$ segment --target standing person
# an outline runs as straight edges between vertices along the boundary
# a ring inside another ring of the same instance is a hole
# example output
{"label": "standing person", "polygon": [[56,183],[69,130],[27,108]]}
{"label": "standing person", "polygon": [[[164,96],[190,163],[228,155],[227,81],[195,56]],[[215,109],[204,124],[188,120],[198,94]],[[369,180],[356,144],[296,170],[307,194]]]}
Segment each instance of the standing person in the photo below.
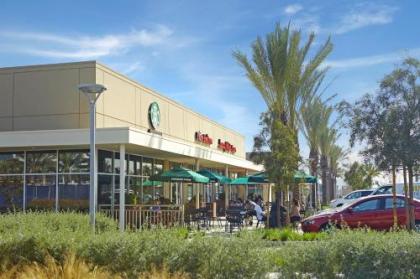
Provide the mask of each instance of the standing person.
{"label": "standing person", "polygon": [[301,218],[300,213],[300,205],[299,200],[295,198],[293,201],[293,204],[291,210],[290,220],[292,224],[296,225],[296,223],[300,222]]}

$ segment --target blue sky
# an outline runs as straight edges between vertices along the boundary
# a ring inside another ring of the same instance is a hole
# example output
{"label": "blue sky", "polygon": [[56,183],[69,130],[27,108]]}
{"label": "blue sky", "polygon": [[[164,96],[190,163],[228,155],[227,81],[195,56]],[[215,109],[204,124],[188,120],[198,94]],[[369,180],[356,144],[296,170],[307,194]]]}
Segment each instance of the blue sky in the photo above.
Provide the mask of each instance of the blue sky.
{"label": "blue sky", "polygon": [[[326,90],[326,95],[337,94],[336,102],[342,99],[353,100],[365,93],[374,91],[379,80],[397,63],[408,54],[420,58],[420,36],[419,1],[326,1],[246,1],[242,0],[228,1],[70,1],[15,1],[3,0],[0,12],[0,67],[9,66],[87,60],[95,59],[213,119],[246,135],[248,151],[252,148],[252,138],[259,130],[258,123],[260,113],[265,110],[265,105],[258,93],[245,78],[244,73],[232,57],[232,51],[236,49],[249,53],[250,45],[258,35],[264,35],[273,30],[276,22],[284,25],[291,21],[293,26],[307,32],[313,31],[317,33],[316,48],[331,34],[335,49],[326,63],[331,66],[327,80],[333,84]],[[307,149],[302,140],[302,155],[307,156]],[[348,145],[345,134],[340,141],[344,145]]]}

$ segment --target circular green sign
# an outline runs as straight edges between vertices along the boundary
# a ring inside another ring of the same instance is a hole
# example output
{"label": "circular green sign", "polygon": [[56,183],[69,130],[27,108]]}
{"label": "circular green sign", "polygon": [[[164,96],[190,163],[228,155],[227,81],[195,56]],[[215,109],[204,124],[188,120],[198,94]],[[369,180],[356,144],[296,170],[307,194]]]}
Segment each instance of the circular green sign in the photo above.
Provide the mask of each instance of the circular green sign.
{"label": "circular green sign", "polygon": [[152,102],[149,107],[149,121],[153,129],[157,129],[159,127],[160,123],[160,111],[159,106],[157,102]]}

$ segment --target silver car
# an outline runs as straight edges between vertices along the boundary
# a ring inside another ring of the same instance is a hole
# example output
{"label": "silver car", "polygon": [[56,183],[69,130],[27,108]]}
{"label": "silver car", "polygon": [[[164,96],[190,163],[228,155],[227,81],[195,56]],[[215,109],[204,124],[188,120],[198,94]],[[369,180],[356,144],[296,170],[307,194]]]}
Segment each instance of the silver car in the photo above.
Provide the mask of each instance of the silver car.
{"label": "silver car", "polygon": [[343,205],[351,202],[362,197],[364,197],[369,195],[374,191],[372,190],[358,190],[354,191],[341,198],[339,198],[335,199],[330,202],[330,206],[331,208],[340,207]]}

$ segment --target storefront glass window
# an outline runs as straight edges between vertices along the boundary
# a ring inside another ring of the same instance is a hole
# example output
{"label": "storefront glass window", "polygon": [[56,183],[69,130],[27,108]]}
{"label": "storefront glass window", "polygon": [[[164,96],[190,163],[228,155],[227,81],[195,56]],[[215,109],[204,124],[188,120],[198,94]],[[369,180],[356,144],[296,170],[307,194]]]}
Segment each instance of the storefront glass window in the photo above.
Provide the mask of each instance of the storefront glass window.
{"label": "storefront glass window", "polygon": [[144,176],[148,177],[152,175],[153,159],[147,158],[143,158],[142,169],[143,176]]}
{"label": "storefront glass window", "polygon": [[22,209],[23,203],[23,176],[18,175],[14,176],[0,176],[0,212],[4,212],[18,210]]}
{"label": "storefront glass window", "polygon": [[98,175],[98,204],[107,204],[107,205],[111,204],[112,200],[112,195],[114,194],[113,185],[113,175]]}
{"label": "storefront glass window", "polygon": [[141,159],[143,159],[139,156],[131,155],[129,155],[128,173],[130,175],[141,175]]}
{"label": "storefront glass window", "polygon": [[152,186],[150,182],[147,178],[143,178],[142,191],[142,200],[144,204],[152,204],[154,199],[154,186]]}
{"label": "storefront glass window", "polygon": [[113,153],[109,151],[99,150],[98,153],[98,172],[103,173],[113,173]]}
{"label": "storefront glass window", "polygon": [[57,156],[56,151],[37,151],[35,152],[27,152],[26,168],[26,172],[29,173],[56,173],[56,168]]}
{"label": "storefront glass window", "polygon": [[26,178],[26,194],[25,198],[26,202],[26,208],[36,210],[48,210],[55,209],[56,191],[56,175],[27,175]]}
{"label": "storefront glass window", "polygon": [[81,211],[87,211],[89,207],[89,193],[90,187],[88,174],[81,175],[69,174],[63,174],[58,176],[59,185],[58,186],[59,190],[58,201],[60,210],[64,210],[67,209]]}
{"label": "storefront glass window", "polygon": [[154,167],[154,172],[153,170],[154,175],[157,175],[162,173],[163,171],[163,162],[159,160],[155,160]]}
{"label": "storefront glass window", "polygon": [[23,174],[24,170],[24,153],[0,153],[0,174]]}
{"label": "storefront glass window", "polygon": [[140,203],[142,179],[141,177],[137,177],[131,176],[133,177],[128,177],[127,185],[128,191],[126,197],[126,203],[129,204],[138,204]]}
{"label": "storefront glass window", "polygon": [[60,151],[59,154],[59,172],[62,173],[88,173],[89,171],[89,152],[87,151]]}

